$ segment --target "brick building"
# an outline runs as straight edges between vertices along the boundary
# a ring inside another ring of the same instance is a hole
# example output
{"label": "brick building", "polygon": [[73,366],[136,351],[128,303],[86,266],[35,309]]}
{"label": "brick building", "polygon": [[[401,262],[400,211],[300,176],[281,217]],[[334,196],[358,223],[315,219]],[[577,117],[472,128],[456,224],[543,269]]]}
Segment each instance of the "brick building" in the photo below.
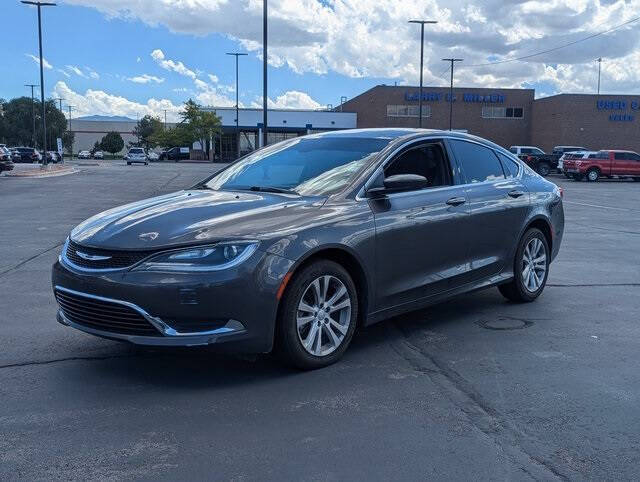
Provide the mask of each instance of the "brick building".
{"label": "brick building", "polygon": [[[463,87],[453,89],[453,129],[462,130],[491,140],[505,147],[513,145],[535,145],[548,152],[556,145],[579,145],[595,150],[608,148],[629,149],[640,152],[640,96],[563,94],[536,99],[534,89],[488,89]],[[343,103],[337,110],[357,113],[357,127],[418,127],[419,87],[379,85]],[[440,87],[423,87],[423,128],[449,129],[449,89]]]}

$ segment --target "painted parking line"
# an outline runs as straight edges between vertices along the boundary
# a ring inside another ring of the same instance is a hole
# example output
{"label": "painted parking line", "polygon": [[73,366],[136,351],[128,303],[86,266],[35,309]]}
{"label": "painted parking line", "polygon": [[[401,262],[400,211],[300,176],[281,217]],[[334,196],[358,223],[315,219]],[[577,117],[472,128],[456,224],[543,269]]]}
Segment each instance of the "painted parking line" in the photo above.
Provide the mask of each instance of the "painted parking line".
{"label": "painted parking line", "polygon": [[572,201],[564,200],[563,203],[569,204],[573,204],[591,207],[603,209],[613,210],[624,211],[629,211],[634,212],[639,210],[634,209],[608,206],[594,204],[578,202],[576,201]]}

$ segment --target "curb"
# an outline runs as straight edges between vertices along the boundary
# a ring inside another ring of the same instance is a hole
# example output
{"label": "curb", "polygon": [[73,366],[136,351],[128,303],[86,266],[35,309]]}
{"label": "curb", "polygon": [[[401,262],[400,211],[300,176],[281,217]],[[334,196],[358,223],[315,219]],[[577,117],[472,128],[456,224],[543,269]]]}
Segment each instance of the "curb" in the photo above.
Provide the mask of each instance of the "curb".
{"label": "curb", "polygon": [[65,169],[63,170],[59,170],[41,173],[36,174],[16,173],[7,172],[3,177],[9,178],[36,179],[51,177],[57,177],[71,174],[76,173],[81,171],[74,169]]}

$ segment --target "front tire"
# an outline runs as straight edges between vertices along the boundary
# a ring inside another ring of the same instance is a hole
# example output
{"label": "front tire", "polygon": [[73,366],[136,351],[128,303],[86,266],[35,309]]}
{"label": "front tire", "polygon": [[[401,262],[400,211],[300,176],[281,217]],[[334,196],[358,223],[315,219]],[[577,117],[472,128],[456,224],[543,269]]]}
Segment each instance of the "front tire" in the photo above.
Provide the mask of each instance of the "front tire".
{"label": "front tire", "polygon": [[587,172],[586,177],[589,182],[595,182],[599,179],[600,175],[600,172],[596,169],[592,169]]}
{"label": "front tire", "polygon": [[285,361],[298,368],[306,370],[321,368],[336,362],[348,348],[356,328],[358,316],[358,301],[357,290],[353,281],[347,271],[337,263],[327,260],[319,260],[305,267],[292,278],[283,297],[276,333],[276,349]]}
{"label": "front tire", "polygon": [[538,228],[530,228],[521,239],[517,250],[514,262],[514,276],[513,280],[498,287],[502,295],[511,301],[520,302],[532,302],[543,292],[548,277],[550,258],[549,246],[543,233]]}

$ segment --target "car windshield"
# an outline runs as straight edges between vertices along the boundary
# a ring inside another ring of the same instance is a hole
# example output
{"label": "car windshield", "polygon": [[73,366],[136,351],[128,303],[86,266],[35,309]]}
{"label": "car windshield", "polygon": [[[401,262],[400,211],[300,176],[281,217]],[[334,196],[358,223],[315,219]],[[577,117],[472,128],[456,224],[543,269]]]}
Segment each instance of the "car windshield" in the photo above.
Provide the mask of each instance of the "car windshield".
{"label": "car windshield", "polygon": [[128,152],[131,154],[143,154],[144,152],[142,148],[133,148]]}
{"label": "car windshield", "polygon": [[245,157],[218,174],[206,183],[205,187],[216,190],[290,191],[303,195],[328,195],[339,191],[349,184],[359,171],[368,163],[371,158],[389,144],[392,139],[386,138],[373,138],[329,136],[325,137],[300,137],[269,146]]}

